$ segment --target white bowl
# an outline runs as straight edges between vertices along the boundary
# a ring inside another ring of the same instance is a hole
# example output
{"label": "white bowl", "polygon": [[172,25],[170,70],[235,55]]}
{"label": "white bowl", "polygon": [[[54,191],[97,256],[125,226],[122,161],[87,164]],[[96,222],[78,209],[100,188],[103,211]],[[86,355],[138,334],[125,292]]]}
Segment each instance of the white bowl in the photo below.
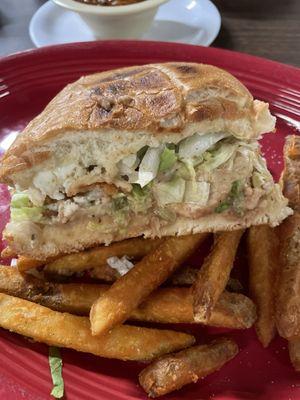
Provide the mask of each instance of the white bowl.
{"label": "white bowl", "polygon": [[[90,5],[72,0],[51,0],[56,4],[79,14],[79,15],[93,32],[95,38],[108,39],[136,39],[142,36],[150,27],[158,9],[161,4],[165,3],[170,0],[146,0],[128,5],[118,6],[112,6]],[[74,30],[77,28],[74,25]]]}

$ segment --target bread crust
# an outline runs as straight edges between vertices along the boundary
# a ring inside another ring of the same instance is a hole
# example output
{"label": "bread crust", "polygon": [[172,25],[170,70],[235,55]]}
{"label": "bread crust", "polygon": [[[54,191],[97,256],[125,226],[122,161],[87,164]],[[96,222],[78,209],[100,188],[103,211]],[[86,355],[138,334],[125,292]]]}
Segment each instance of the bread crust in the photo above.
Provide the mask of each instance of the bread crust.
{"label": "bread crust", "polygon": [[[178,133],[184,137],[187,126],[204,127],[209,123],[216,126],[216,130],[225,129],[234,135],[243,139],[255,138],[266,132],[274,129],[275,119],[270,115],[267,104],[255,100],[245,86],[229,73],[214,66],[191,63],[167,63],[131,67],[98,73],[83,77],[65,87],[48,105],[41,114],[34,118],[17,138],[1,160],[0,169],[0,182],[11,184],[10,175],[27,169],[51,157],[52,153],[41,148],[46,143],[55,141],[57,137],[71,132],[94,131],[103,135],[108,131],[115,131],[125,134],[129,132],[140,132],[155,136]],[[222,125],[215,122],[222,120]]]}

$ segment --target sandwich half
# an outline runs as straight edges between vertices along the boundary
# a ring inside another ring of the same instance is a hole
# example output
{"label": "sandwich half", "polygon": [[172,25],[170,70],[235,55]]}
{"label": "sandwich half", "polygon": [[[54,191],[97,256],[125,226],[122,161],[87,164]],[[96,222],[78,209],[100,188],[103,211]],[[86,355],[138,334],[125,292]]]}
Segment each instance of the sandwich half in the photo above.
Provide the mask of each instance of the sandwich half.
{"label": "sandwich half", "polygon": [[86,76],[64,88],[18,137],[1,160],[0,180],[12,187],[11,217],[4,234],[12,253],[43,260],[59,254],[77,251],[93,246],[136,236],[155,237],[186,234],[207,231],[234,230],[258,224],[277,225],[292,212],[288,207],[278,184],[274,182],[261,155],[258,140],[263,133],[275,130],[275,119],[269,112],[268,104],[254,99],[247,89],[232,75],[213,66],[190,63],[168,63],[127,68]]}

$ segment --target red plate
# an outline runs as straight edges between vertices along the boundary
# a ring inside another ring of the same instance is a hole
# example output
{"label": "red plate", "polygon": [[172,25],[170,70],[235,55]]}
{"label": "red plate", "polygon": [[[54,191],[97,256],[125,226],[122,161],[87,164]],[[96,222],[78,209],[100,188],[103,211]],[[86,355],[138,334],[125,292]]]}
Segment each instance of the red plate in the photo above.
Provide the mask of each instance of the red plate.
{"label": "red plate", "polygon": [[[171,61],[191,61],[213,64],[224,68],[231,72],[247,86],[255,97],[270,102],[272,111],[278,118],[277,135],[266,135],[263,140],[263,148],[272,172],[277,179],[282,168],[282,144],[286,134],[299,133],[300,93],[300,73],[298,69],[262,59],[218,49],[168,43],[146,42],[94,42],[56,46],[25,52],[5,58],[0,61],[0,148],[5,148],[16,133],[21,130],[30,119],[40,112],[52,97],[64,86],[84,74],[130,65]],[[286,342],[277,337],[268,349],[263,349],[257,340],[253,330],[228,333],[237,340],[241,350],[238,356],[220,371],[194,385],[190,385],[180,391],[165,397],[167,399],[267,399],[295,400],[300,398],[299,376],[293,370],[289,362]],[[138,386],[137,375],[142,366],[137,364],[107,360],[63,349],[64,375],[68,399],[123,400],[146,399],[146,396]],[[0,398],[4,400],[33,399],[48,399],[51,387],[51,381],[48,369],[47,346],[30,343],[19,336],[2,330],[0,334]],[[0,185],[0,229],[2,229],[8,217],[8,198],[6,188]],[[209,333],[220,334],[220,330],[198,329],[197,336],[201,341]]]}

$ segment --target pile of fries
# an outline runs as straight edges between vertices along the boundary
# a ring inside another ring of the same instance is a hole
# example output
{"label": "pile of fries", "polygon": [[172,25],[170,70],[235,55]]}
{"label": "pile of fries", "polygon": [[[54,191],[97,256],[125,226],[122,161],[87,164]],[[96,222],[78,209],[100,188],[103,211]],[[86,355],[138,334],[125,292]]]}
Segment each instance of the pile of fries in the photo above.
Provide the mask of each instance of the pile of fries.
{"label": "pile of fries", "polygon": [[[135,238],[49,260],[46,264],[21,257],[17,261],[17,268],[0,265],[0,326],[50,346],[65,347],[107,358],[150,362],[139,374],[139,382],[150,397],[158,397],[199,379],[219,369],[238,354],[238,346],[232,339],[224,337],[213,338],[208,344],[195,344],[195,338],[190,334],[169,329],[153,328],[154,323],[174,324],[185,323],[236,329],[246,329],[254,325],[260,342],[267,348],[277,331],[289,341],[290,358],[296,370],[300,371],[300,277],[299,254],[291,261],[287,259],[291,243],[286,240],[286,228],[282,239],[282,231],[264,225],[250,228],[247,232],[241,231],[215,233],[211,249],[203,264],[194,269],[187,265],[187,260],[210,235],[206,233],[153,240]],[[228,284],[239,244],[243,235],[246,240],[249,269],[249,296],[228,290]],[[124,276],[108,265],[107,258],[128,256],[135,264]],[[78,283],[78,276],[87,272],[94,283]],[[299,219],[299,212],[295,206],[295,214],[284,223],[289,226]],[[291,241],[300,239],[290,230]],[[151,323],[152,327],[145,327],[145,323]],[[138,325],[142,321],[143,327]]]}

